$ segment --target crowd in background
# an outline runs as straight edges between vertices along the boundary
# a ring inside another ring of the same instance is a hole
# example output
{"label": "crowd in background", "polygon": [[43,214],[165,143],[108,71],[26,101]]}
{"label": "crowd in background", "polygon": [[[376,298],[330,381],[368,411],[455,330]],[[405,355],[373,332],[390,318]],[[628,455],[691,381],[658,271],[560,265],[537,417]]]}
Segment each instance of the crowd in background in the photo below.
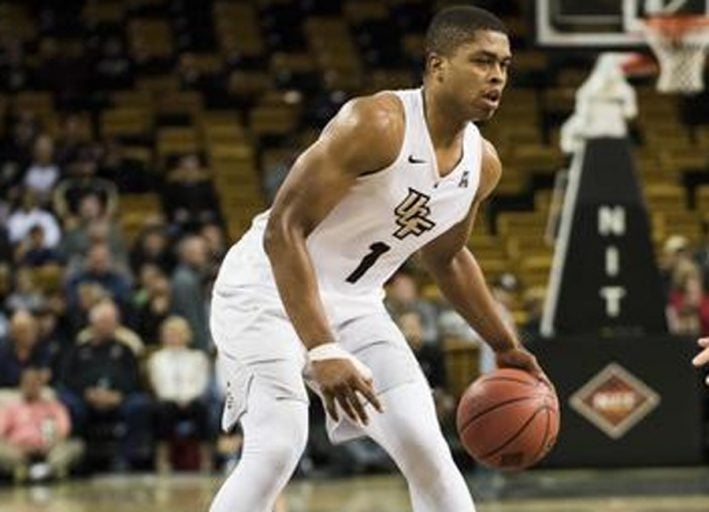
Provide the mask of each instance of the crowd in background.
{"label": "crowd in background", "polygon": [[223,231],[217,196],[199,155],[186,154],[168,162],[163,177],[151,179],[152,192],[160,192],[164,214],[147,217],[135,240],[126,241],[119,223],[120,192],[145,189],[144,184],[131,181],[130,164],[117,157],[116,142],[85,142],[75,135],[76,119],[69,113],[55,138],[49,135],[35,117],[21,113],[6,120],[5,136],[0,143],[0,388],[0,467],[19,481],[66,475],[74,465],[101,452],[94,445],[107,447],[106,466],[117,471],[149,465],[168,470],[176,457],[168,445],[176,437],[196,439],[197,467],[210,468],[215,460],[211,447],[217,439],[221,392],[214,380],[213,350],[208,331],[208,300],[211,284],[228,244]]}

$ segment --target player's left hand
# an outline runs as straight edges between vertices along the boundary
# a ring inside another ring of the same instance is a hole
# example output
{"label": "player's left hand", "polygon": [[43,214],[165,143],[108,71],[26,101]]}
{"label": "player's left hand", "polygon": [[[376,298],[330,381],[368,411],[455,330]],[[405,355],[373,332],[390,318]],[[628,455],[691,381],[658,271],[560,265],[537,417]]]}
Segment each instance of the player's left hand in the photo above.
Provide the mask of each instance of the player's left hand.
{"label": "player's left hand", "polygon": [[496,353],[496,360],[498,368],[517,368],[528,372],[542,380],[552,389],[555,388],[539,364],[535,356],[524,348],[517,347],[501,351]]}
{"label": "player's left hand", "polygon": [[[695,367],[703,366],[709,364],[709,337],[705,337],[698,340],[698,344],[703,350],[697,355],[693,358],[692,362]],[[707,377],[706,382],[709,386],[709,377]]]}

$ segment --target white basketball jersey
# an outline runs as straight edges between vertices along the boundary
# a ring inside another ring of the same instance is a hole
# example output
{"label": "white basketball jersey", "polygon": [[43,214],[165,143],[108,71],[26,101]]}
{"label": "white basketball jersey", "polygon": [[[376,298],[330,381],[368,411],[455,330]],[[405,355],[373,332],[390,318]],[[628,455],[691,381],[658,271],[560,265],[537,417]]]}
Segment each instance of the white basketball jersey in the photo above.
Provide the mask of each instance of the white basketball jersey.
{"label": "white basketball jersey", "polygon": [[[389,167],[369,175],[360,176],[353,187],[309,235],[306,242],[318,280],[319,289],[331,322],[341,322],[382,307],[383,286],[387,279],[416,251],[463,220],[468,213],[479,185],[482,151],[482,139],[476,126],[471,123],[465,128],[462,158],[451,172],[441,179],[438,171],[434,148],[429,135],[424,115],[422,89],[394,91],[403,103],[406,124],[403,142],[397,158]],[[215,286],[215,293],[229,294],[245,287],[254,288],[264,300],[279,300],[269,261],[263,248],[263,237],[269,211],[255,217],[251,227],[241,240],[230,249],[222,265]]]}

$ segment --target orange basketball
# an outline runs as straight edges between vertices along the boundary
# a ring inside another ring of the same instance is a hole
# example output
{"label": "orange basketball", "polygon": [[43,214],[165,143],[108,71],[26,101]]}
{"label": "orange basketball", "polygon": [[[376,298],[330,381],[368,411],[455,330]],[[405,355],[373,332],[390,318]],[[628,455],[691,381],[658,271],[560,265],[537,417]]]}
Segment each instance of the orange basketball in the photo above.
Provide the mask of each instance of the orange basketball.
{"label": "orange basketball", "polygon": [[522,370],[505,368],[496,370],[479,378],[470,385],[461,398],[457,412],[457,425],[459,436],[468,453],[477,461],[488,467],[509,470],[520,470],[533,465],[543,458],[555,444],[559,429],[559,403],[555,392],[544,382]]}

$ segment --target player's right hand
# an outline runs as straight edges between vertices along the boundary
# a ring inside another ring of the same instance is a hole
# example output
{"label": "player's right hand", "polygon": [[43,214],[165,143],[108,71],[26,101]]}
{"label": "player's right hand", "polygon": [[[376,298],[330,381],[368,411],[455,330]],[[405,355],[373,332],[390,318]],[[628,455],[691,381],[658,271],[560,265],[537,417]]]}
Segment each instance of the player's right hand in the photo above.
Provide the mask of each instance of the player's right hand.
{"label": "player's right hand", "polygon": [[551,389],[555,391],[555,387],[544,371],[534,355],[525,349],[520,347],[514,348],[502,351],[496,353],[496,363],[499,368],[517,368],[529,372],[547,384]]}
{"label": "player's right hand", "polygon": [[312,376],[318,384],[324,399],[327,412],[335,421],[339,421],[339,416],[336,405],[338,403],[345,413],[354,421],[367,425],[369,420],[362,401],[358,395],[362,395],[364,399],[373,405],[378,412],[382,412],[383,408],[374,391],[373,379],[362,374],[351,360],[344,358],[335,358],[312,361]]}
{"label": "player's right hand", "polygon": [[[703,366],[709,364],[709,337],[705,337],[698,340],[698,344],[703,350],[697,355],[693,358],[692,362],[694,366],[698,367]],[[707,377],[706,382],[709,386],[709,377]]]}

